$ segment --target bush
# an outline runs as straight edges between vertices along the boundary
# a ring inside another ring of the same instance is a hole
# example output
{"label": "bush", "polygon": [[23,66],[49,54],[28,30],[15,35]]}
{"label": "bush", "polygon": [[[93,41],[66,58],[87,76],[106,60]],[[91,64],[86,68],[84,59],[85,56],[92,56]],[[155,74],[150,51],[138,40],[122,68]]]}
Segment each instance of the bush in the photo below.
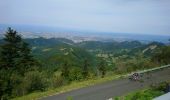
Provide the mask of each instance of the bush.
{"label": "bush", "polygon": [[22,87],[20,86],[22,83],[22,79],[24,78],[17,73],[13,73],[10,78],[10,83],[12,87],[12,97],[20,96],[23,95],[22,90],[21,92]]}
{"label": "bush", "polygon": [[9,77],[8,73],[4,70],[0,70],[0,98],[1,100],[5,100],[9,98],[9,94],[11,90],[9,89],[8,85],[10,77]]}
{"label": "bush", "polygon": [[69,77],[70,82],[71,81],[76,81],[74,80],[79,81],[83,79],[83,77],[82,72],[80,68],[73,68],[70,70]]}
{"label": "bush", "polygon": [[23,83],[21,85],[23,93],[24,94],[29,93],[33,91],[44,91],[48,85],[46,76],[41,72],[37,71],[31,71],[26,73],[25,74],[25,78],[24,76]]}
{"label": "bush", "polygon": [[125,97],[125,100],[151,100],[156,97],[162,95],[163,93],[159,91],[154,91],[150,89],[148,90],[140,91],[129,95]]}
{"label": "bush", "polygon": [[61,73],[57,72],[55,73],[54,74],[54,75],[52,79],[52,86],[55,88],[62,86],[64,83],[64,79],[61,75]]}
{"label": "bush", "polygon": [[0,98],[4,100],[7,99],[11,99],[9,98],[19,96],[21,95],[20,88],[21,88],[20,85],[22,82],[22,78],[24,78],[17,73],[18,72],[13,72],[9,73],[9,71],[1,70],[0,73]]}
{"label": "bush", "polygon": [[[122,98],[125,98],[123,100],[152,100],[152,99],[161,95],[165,93],[164,92],[165,88],[168,83],[166,82],[164,82],[158,85],[153,86],[149,89],[140,91],[133,93],[131,93],[126,96],[122,96]],[[116,100],[122,100],[121,97],[120,97]]]}
{"label": "bush", "polygon": [[156,91],[165,91],[168,84],[168,82],[163,82],[158,85],[160,86],[153,86],[152,89]]}

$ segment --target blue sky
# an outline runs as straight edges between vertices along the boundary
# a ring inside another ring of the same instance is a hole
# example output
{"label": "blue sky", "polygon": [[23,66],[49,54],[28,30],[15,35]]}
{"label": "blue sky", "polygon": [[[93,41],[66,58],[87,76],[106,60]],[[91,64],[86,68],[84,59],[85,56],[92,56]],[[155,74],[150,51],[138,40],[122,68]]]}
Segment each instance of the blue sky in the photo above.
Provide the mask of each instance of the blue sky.
{"label": "blue sky", "polygon": [[142,34],[170,34],[170,0],[0,0],[0,14],[1,12],[0,20],[0,24],[13,24],[28,25],[32,25],[54,27],[78,30],[90,31],[105,32],[131,33]]}

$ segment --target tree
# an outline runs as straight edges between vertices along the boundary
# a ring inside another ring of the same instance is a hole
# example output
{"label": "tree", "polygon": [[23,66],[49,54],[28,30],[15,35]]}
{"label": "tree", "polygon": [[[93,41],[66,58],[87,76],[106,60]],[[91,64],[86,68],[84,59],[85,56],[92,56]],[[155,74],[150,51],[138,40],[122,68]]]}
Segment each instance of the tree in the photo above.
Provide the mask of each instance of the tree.
{"label": "tree", "polygon": [[34,65],[36,61],[34,60],[32,55],[31,54],[31,49],[30,49],[28,44],[22,40],[21,36],[17,34],[18,33],[14,30],[10,28],[8,28],[8,29],[3,40],[4,40],[4,43],[1,48],[2,49],[0,53],[1,57],[0,55],[0,69],[8,69],[17,70],[17,71],[21,70],[20,72],[24,73],[25,72],[24,70],[28,69],[28,66],[32,66]]}
{"label": "tree", "polygon": [[29,44],[23,41],[22,41],[20,49],[20,56],[19,54],[20,57],[18,59],[17,66],[21,67],[19,68],[21,72],[26,72],[26,70],[30,69],[32,65],[33,66],[37,64],[37,62],[36,61],[31,54],[31,49],[29,48]]}
{"label": "tree", "polygon": [[61,75],[65,78],[68,79],[69,77],[69,68],[68,63],[69,62],[65,61],[62,67],[61,73],[62,71]]}
{"label": "tree", "polygon": [[[8,28],[8,29],[3,40],[4,40],[4,44],[1,46],[0,59],[0,71],[2,72],[1,75],[3,76],[3,73],[7,73],[5,75],[5,77],[1,77],[0,78],[1,81],[0,90],[2,92],[0,96],[1,99],[7,99],[12,93],[13,86],[12,86],[10,77],[11,77],[13,71],[16,67],[16,58],[20,57],[19,56],[19,47],[21,40],[21,36],[16,34],[18,33],[10,28]],[[5,84],[5,88],[4,86]]]}
{"label": "tree", "polygon": [[106,70],[105,63],[103,59],[101,59],[99,65],[99,71],[101,72],[102,76],[103,79],[106,73]]}
{"label": "tree", "polygon": [[21,41],[21,36],[16,34],[18,33],[17,32],[10,28],[9,27],[5,35],[5,38],[3,39],[5,43],[2,45],[0,55],[0,69],[8,69],[13,68],[17,65],[15,65],[16,63],[15,61],[17,60],[15,59],[19,57],[19,48]]}
{"label": "tree", "polygon": [[170,62],[170,46],[165,46],[161,48],[160,51],[155,54],[152,58],[153,61],[157,61],[159,63],[165,64],[169,64]]}
{"label": "tree", "polygon": [[84,78],[88,78],[87,77],[89,73],[89,69],[88,68],[89,64],[87,59],[85,59],[83,69],[82,74]]}
{"label": "tree", "polygon": [[31,55],[31,51],[29,47],[28,48],[28,44],[23,41],[20,35],[18,35],[16,31],[10,28],[8,28],[8,29],[3,40],[4,42],[1,47],[0,56],[0,76],[1,74],[0,81],[0,98],[3,99],[7,99],[12,95],[12,91],[15,87],[15,84],[13,83],[19,84],[18,79],[13,78],[14,74],[14,73],[18,73],[15,75],[24,75],[27,69],[27,67],[33,65],[33,64],[35,61]]}
{"label": "tree", "polygon": [[78,80],[77,81],[84,79],[83,78],[81,71],[83,71],[78,67],[72,67],[72,69],[70,71],[69,76],[69,80],[72,81]]}

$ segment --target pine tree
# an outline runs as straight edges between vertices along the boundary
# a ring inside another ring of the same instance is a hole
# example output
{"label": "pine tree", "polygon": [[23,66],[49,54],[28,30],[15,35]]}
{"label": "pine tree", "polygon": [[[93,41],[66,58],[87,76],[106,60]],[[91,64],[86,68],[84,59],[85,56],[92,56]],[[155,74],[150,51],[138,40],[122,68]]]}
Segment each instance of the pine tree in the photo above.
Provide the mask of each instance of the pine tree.
{"label": "pine tree", "polygon": [[3,40],[4,40],[4,43],[1,48],[2,49],[0,53],[0,69],[11,69],[16,70],[23,73],[26,72],[23,70],[27,70],[29,66],[33,66],[34,65],[36,61],[34,60],[32,55],[31,54],[31,49],[29,47],[28,43],[24,42],[21,37],[22,36],[18,35],[16,31],[10,28],[8,28],[8,29]]}
{"label": "pine tree", "polygon": [[31,49],[29,48],[29,44],[23,41],[22,42],[20,48],[20,53],[18,54],[20,54],[18,59],[17,66],[21,67],[19,69],[23,72],[24,72],[32,67],[37,64],[37,63],[31,54]]}
{"label": "pine tree", "polygon": [[8,29],[3,40],[4,40],[5,43],[3,44],[1,48],[0,59],[0,69],[9,69],[13,68],[11,69],[15,68],[16,64],[15,66],[16,62],[16,58],[20,57],[19,56],[19,48],[21,41],[21,36],[17,34],[17,32],[10,28],[8,28]]}
{"label": "pine tree", "polygon": [[0,71],[1,75],[0,80],[0,98],[3,99],[9,99],[9,98],[12,94],[12,90],[15,88],[13,84],[13,78],[11,78],[11,77],[14,72],[19,72],[22,76],[28,68],[27,67],[32,65],[36,62],[35,61],[31,55],[31,49],[30,49],[28,44],[23,41],[20,35],[18,35],[16,31],[10,28],[8,28],[8,29],[3,40],[4,41],[1,47],[0,56]]}
{"label": "pine tree", "polygon": [[12,93],[13,85],[12,87],[10,76],[11,78],[12,73],[16,68],[16,61],[19,56],[19,48],[21,41],[21,36],[17,34],[18,33],[10,28],[8,28],[8,29],[3,40],[4,40],[4,43],[1,48],[0,57],[0,69],[2,73],[0,74],[3,76],[2,74],[5,73],[5,77],[0,77],[1,82],[0,87],[5,85],[5,87],[4,88],[0,88],[1,93],[0,97],[2,98],[0,99],[7,99]]}

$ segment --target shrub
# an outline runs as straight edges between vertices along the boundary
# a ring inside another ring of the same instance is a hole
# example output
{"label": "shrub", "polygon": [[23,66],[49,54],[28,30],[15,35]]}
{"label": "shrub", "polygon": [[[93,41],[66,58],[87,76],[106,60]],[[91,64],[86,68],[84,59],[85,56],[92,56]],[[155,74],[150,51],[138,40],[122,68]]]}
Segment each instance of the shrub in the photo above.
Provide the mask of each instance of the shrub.
{"label": "shrub", "polygon": [[20,96],[24,94],[21,92],[22,87],[20,86],[22,83],[22,78],[24,78],[17,73],[13,73],[10,78],[10,83],[12,87],[12,97]]}
{"label": "shrub", "polygon": [[9,94],[11,90],[10,90],[8,86],[9,80],[10,79],[8,73],[7,74],[5,70],[0,70],[0,98],[1,100],[5,100],[9,98]]}
{"label": "shrub", "polygon": [[165,91],[168,84],[168,82],[163,82],[158,85],[160,86],[153,86],[152,89],[156,91]]}
{"label": "shrub", "polygon": [[70,70],[69,77],[70,82],[71,81],[78,80],[79,81],[83,79],[83,77],[82,72],[80,68],[73,68]]}
{"label": "shrub", "polygon": [[52,86],[55,88],[62,86],[64,83],[64,79],[61,75],[61,73],[57,72],[55,73],[54,74],[54,75],[52,79]]}
{"label": "shrub", "polygon": [[23,83],[22,82],[21,87],[24,87],[22,88],[23,94],[29,93],[33,91],[44,91],[47,86],[48,86],[47,83],[47,79],[43,73],[38,71],[32,71],[25,73],[25,78],[24,76]]}

